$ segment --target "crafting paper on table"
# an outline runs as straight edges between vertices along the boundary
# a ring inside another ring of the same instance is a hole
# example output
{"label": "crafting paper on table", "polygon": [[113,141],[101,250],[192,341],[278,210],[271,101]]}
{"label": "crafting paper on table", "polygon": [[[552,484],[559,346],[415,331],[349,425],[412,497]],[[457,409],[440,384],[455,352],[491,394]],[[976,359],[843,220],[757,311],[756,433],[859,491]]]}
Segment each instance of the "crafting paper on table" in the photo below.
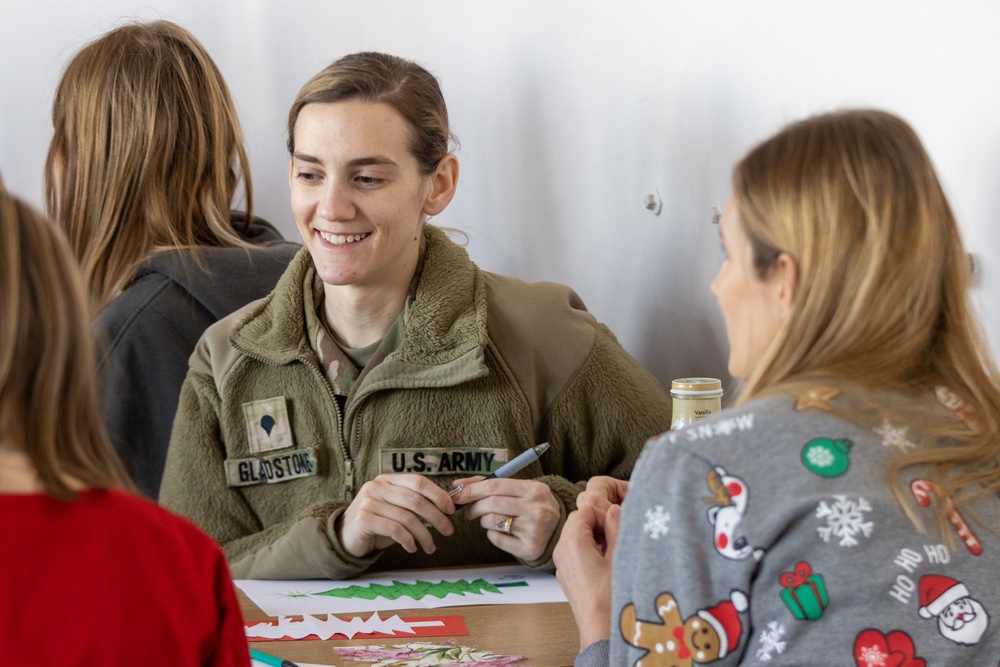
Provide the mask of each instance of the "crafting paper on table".
{"label": "crafting paper on table", "polygon": [[285,581],[263,580],[238,580],[234,583],[268,616],[339,613],[494,604],[519,604],[567,601],[553,573],[534,571],[519,565],[433,570],[382,572],[343,581],[318,580]]}
{"label": "crafting paper on table", "polygon": [[403,637],[443,637],[468,636],[468,631],[460,615],[439,616],[401,617],[394,614],[389,618],[381,618],[378,612],[372,612],[368,620],[357,616],[347,619],[328,613],[323,621],[316,615],[303,614],[301,620],[280,615],[277,620],[244,623],[248,641],[303,640],[327,640],[332,638],[357,639]]}

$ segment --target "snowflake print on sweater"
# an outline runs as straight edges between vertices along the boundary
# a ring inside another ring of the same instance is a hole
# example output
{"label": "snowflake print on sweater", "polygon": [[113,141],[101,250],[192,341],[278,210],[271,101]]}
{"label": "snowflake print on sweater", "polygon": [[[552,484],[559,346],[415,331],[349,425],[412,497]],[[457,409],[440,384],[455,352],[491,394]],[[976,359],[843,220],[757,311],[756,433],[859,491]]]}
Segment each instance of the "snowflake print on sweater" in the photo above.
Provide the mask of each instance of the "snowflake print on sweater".
{"label": "snowflake print on sweater", "polygon": [[786,646],[786,642],[781,640],[786,631],[783,625],[776,621],[772,621],[767,624],[767,629],[762,631],[759,637],[759,642],[760,646],[756,653],[756,657],[763,662],[767,662],[773,659],[773,653],[780,654],[784,652]]}
{"label": "snowflake print on sweater", "polygon": [[814,467],[823,469],[831,467],[835,461],[833,454],[828,449],[820,448],[813,448],[808,451],[805,456],[806,460]]}
{"label": "snowflake print on sweater", "polygon": [[874,525],[872,521],[866,521],[866,512],[871,512],[872,508],[869,502],[863,498],[859,498],[855,501],[851,501],[844,495],[834,495],[835,500],[832,505],[824,501],[820,502],[815,514],[816,518],[827,520],[825,526],[820,526],[817,530],[824,542],[829,542],[834,537],[839,538],[839,545],[843,547],[853,547],[860,543],[856,536],[861,535],[867,538],[873,533]]}
{"label": "snowflake print on sweater", "polygon": [[665,512],[662,505],[658,505],[653,508],[646,510],[643,528],[644,533],[652,539],[656,540],[661,536],[665,536],[669,531],[669,525],[670,517],[669,513]]}
{"label": "snowflake print on sweater", "polygon": [[895,447],[904,453],[907,449],[912,449],[918,446],[907,439],[908,428],[891,424],[888,420],[884,420],[882,426],[873,430],[882,438],[882,444],[886,447]]}

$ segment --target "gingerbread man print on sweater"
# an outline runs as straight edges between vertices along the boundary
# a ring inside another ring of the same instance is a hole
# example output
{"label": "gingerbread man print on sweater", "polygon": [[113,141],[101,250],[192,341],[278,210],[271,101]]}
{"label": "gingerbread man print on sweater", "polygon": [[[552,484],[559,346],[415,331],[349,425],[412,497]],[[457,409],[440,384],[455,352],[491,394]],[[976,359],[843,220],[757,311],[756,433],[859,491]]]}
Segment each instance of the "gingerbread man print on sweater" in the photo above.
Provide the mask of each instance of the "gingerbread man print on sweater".
{"label": "gingerbread man print on sweater", "polygon": [[631,646],[645,650],[645,654],[634,663],[634,667],[690,667],[694,664],[710,663],[723,658],[739,646],[742,630],[742,622],[738,614],[748,611],[748,599],[742,591],[734,590],[729,598],[710,608],[700,610],[685,620],[673,596],[670,592],[661,593],[656,599],[657,621],[644,621],[637,619],[634,604],[628,604],[622,611],[620,618],[620,627],[624,640]]}
{"label": "gingerbread man print on sweater", "polygon": [[724,468],[717,466],[708,473],[706,482],[709,490],[713,495],[702,500],[711,505],[707,514],[709,522],[713,527],[715,549],[721,555],[731,560],[744,560],[752,556],[758,561],[763,554],[763,550],[753,548],[744,536],[741,525],[746,512],[749,500],[749,489],[742,479],[728,474]]}

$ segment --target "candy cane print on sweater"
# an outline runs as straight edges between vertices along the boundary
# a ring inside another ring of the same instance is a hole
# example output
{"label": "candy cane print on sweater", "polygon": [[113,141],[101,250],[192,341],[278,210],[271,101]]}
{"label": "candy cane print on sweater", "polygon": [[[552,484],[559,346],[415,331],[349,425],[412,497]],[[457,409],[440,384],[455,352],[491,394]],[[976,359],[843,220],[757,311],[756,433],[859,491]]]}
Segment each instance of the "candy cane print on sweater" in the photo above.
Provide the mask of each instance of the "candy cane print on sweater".
{"label": "candy cane print on sweater", "polygon": [[942,497],[939,486],[930,480],[922,479],[914,479],[911,483],[911,490],[919,504],[923,507],[928,507],[931,503],[931,493],[937,495],[942,503],[948,519],[971,554],[979,556],[982,552],[982,545],[964,519],[954,506],[950,498],[946,495]]}

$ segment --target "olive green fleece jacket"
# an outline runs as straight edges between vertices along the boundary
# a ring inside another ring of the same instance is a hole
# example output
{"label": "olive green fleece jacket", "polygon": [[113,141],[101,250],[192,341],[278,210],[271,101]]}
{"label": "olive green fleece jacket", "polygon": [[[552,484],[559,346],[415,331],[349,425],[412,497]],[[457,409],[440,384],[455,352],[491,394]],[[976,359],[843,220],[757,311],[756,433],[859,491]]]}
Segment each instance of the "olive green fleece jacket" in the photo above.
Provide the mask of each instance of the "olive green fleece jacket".
{"label": "olive green fleece jacket", "polygon": [[[193,520],[223,545],[235,578],[282,579],[349,578],[367,571],[511,562],[512,557],[491,544],[479,524],[455,513],[453,536],[435,535],[436,553],[406,553],[398,544],[359,560],[345,553],[337,537],[334,523],[363,483],[384,472],[393,452],[480,448],[504,449],[507,460],[539,442],[550,442],[551,450],[516,476],[547,483],[562,505],[562,517],[543,557],[528,567],[551,567],[551,553],[566,516],[588,477],[603,474],[627,479],[646,439],[670,428],[670,402],[660,384],[621,347],[610,330],[594,319],[571,288],[552,283],[533,283],[481,271],[438,227],[425,226],[423,269],[403,312],[403,335],[396,348],[377,365],[364,370],[342,410],[306,336],[304,285],[314,289],[318,280],[307,250],[300,251],[270,295],[232,314],[207,330],[191,358],[175,421],[160,496],[161,504]],[[265,400],[268,410],[281,401],[285,410],[263,425],[274,437],[286,416],[289,436],[280,442],[285,448],[260,453],[254,406]],[[274,465],[258,475],[246,474],[246,462],[265,457]],[[433,476],[442,487],[469,472]]]}

